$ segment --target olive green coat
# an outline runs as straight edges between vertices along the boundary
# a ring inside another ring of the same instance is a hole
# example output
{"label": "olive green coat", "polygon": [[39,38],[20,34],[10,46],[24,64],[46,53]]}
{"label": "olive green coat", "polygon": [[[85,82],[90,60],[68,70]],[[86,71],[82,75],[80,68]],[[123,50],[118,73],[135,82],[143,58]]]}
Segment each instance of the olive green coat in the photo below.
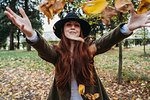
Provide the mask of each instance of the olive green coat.
{"label": "olive green coat", "polygon": [[[95,55],[103,53],[109,50],[112,46],[121,41],[125,38],[129,36],[130,35],[125,35],[120,32],[120,27],[124,24],[121,24],[112,31],[110,32],[106,35],[97,40],[93,41],[92,44],[95,44],[97,49],[97,51]],[[33,43],[28,40],[26,41],[30,44],[37,50],[40,57],[45,60],[55,65],[59,56],[58,55],[56,51],[54,46],[50,45],[43,39],[39,33],[38,34],[39,40],[35,43]],[[96,94],[94,93],[99,93],[99,98],[95,99],[98,100],[109,100],[109,98],[96,72],[94,66],[93,68],[93,72],[94,78],[96,82],[96,85],[94,86],[85,87],[85,94],[87,94],[87,93],[91,95]],[[63,95],[60,91],[56,86],[57,75],[55,75],[54,81],[52,86],[47,100],[70,100],[71,92],[70,88],[70,84],[68,84],[68,91],[66,91]],[[83,100],[89,100],[84,96],[82,95]]]}

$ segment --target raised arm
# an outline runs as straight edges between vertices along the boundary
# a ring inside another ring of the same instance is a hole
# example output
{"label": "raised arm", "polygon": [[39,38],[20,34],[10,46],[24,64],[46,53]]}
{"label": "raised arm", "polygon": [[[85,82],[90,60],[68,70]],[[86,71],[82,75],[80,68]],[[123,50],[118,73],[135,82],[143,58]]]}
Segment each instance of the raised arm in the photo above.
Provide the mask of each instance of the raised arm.
{"label": "raised arm", "polygon": [[6,7],[7,11],[5,11],[5,13],[12,22],[25,34],[28,38],[33,38],[31,37],[36,36],[37,38],[36,42],[34,42],[30,40],[27,39],[27,42],[32,46],[38,51],[38,55],[43,59],[54,64],[55,64],[57,58],[57,54],[54,46],[48,44],[46,40],[37,32],[33,30],[31,23],[25,12],[22,8],[19,8],[20,14],[21,12],[22,17],[19,16],[15,13],[9,8],[7,6],[7,9]]}
{"label": "raised arm", "polygon": [[139,14],[139,15],[134,12],[134,8],[133,7],[130,11],[130,15],[131,17],[127,24],[126,24],[126,28],[128,29],[123,29],[123,27],[125,24],[122,24],[120,25],[108,34],[97,40],[93,42],[93,45],[91,47],[97,48],[93,51],[96,51],[92,54],[97,54],[95,55],[102,53],[103,53],[109,50],[112,46],[121,41],[125,38],[126,38],[132,34],[130,32],[128,33],[123,33],[121,30],[121,29],[126,30],[132,31],[131,32],[139,28],[144,27],[150,27],[150,11],[145,12],[147,13]]}
{"label": "raised arm", "polygon": [[32,27],[31,23],[28,17],[22,8],[19,8],[20,14],[21,12],[22,17],[17,15],[17,14],[13,12],[10,8],[7,7],[6,9],[8,10],[4,12],[13,23],[14,24],[28,37],[31,37],[34,32],[33,28]]}

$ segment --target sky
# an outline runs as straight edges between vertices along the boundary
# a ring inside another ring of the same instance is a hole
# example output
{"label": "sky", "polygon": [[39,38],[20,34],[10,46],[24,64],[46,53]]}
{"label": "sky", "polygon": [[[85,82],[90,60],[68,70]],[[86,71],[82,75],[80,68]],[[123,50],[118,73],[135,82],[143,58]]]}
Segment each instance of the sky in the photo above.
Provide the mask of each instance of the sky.
{"label": "sky", "polygon": [[48,24],[48,20],[46,16],[44,19],[44,23],[43,28],[44,28],[44,32],[51,31],[53,31],[53,26],[60,18],[59,19],[58,15],[55,15],[53,19],[51,21],[50,19],[50,24]]}

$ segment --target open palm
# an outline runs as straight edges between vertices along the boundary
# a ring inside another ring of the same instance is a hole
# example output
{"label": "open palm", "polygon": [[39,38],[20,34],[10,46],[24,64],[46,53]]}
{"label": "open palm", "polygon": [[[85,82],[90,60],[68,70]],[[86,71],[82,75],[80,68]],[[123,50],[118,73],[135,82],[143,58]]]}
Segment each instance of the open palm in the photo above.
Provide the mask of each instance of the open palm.
{"label": "open palm", "polygon": [[134,8],[133,7],[130,11],[131,18],[128,24],[128,28],[132,31],[138,28],[145,27],[150,27],[150,11],[148,11],[145,13],[141,14],[137,14],[134,12]]}
{"label": "open palm", "polygon": [[6,7],[7,11],[5,11],[5,13],[12,22],[19,28],[20,28],[20,29],[26,36],[31,37],[33,33],[34,32],[30,21],[22,8],[19,8],[20,14],[21,12],[22,17],[19,16],[15,13],[9,8],[7,6],[7,9]]}

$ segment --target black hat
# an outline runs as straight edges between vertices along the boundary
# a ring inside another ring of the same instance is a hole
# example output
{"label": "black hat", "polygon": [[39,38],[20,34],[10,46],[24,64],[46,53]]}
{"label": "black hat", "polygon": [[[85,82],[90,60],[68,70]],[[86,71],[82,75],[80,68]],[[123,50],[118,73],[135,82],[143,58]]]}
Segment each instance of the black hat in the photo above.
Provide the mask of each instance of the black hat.
{"label": "black hat", "polygon": [[88,36],[91,30],[91,27],[88,22],[84,20],[79,18],[75,13],[69,13],[63,18],[65,19],[62,19],[56,22],[53,27],[54,32],[57,37],[61,39],[61,33],[62,35],[61,29],[64,28],[64,24],[69,21],[71,20],[76,21],[79,23],[80,23],[84,38]]}

